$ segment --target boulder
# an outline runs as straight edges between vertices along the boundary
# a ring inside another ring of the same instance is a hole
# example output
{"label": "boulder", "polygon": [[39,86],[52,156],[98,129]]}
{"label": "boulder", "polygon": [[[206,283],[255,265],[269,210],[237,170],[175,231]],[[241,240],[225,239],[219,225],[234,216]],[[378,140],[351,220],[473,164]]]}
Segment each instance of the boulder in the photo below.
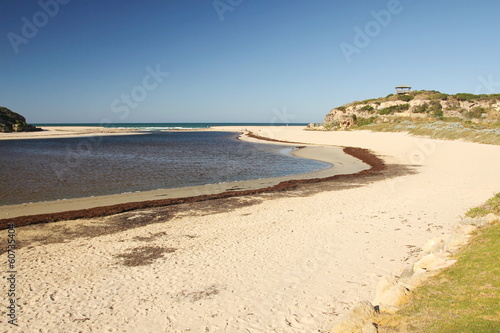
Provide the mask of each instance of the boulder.
{"label": "boulder", "polygon": [[455,263],[457,261],[448,259],[445,254],[438,254],[432,253],[427,255],[426,255],[419,260],[414,264],[413,269],[416,273],[419,269],[423,269],[427,271],[435,271],[440,269],[445,268]]}
{"label": "boulder", "polygon": [[478,227],[474,225],[470,224],[465,224],[456,223],[458,224],[454,225],[452,229],[453,233],[468,235],[478,229]]}
{"label": "boulder", "polygon": [[474,218],[465,218],[458,222],[458,224],[463,225],[472,225],[477,227],[481,227],[486,225],[496,220],[500,220],[500,216],[496,215],[492,213],[490,213],[486,215],[486,216]]}
{"label": "boulder", "polygon": [[441,253],[444,251],[444,247],[445,243],[444,239],[440,237],[436,237],[438,238],[434,238],[427,241],[422,248],[423,251],[427,253]]}
{"label": "boulder", "polygon": [[470,225],[477,226],[478,223],[482,223],[476,218],[465,218],[461,220],[456,224],[463,225]]}
{"label": "boulder", "polygon": [[358,318],[350,316],[348,316],[345,318],[340,322],[336,325],[335,325],[331,331],[331,333],[358,333],[362,332],[363,328],[367,323],[365,320]]}
{"label": "boulder", "polygon": [[362,318],[369,319],[371,320],[375,315],[375,311],[374,307],[371,303],[367,301],[364,301],[359,303],[352,309],[351,313],[356,316]]}
{"label": "boulder", "polygon": [[405,268],[407,269],[402,270],[400,274],[399,275],[399,281],[401,281],[403,279],[411,278],[411,277],[414,273],[413,268]]}
{"label": "boulder", "polygon": [[383,276],[379,281],[377,285],[375,297],[374,304],[378,305],[382,308],[387,307],[396,307],[401,305],[405,303],[409,290],[405,287],[397,282],[396,278],[389,276]]}
{"label": "boulder", "polygon": [[308,130],[319,131],[323,131],[325,129],[323,125],[313,124],[315,123],[310,123],[310,125],[309,123],[305,129]]}
{"label": "boulder", "polygon": [[408,285],[410,290],[412,290],[419,286],[430,277],[434,274],[425,270],[426,269],[418,269],[408,281]]}
{"label": "boulder", "polygon": [[451,233],[447,238],[445,242],[445,251],[447,252],[451,252],[451,253],[455,252],[461,247],[467,243],[470,237],[469,235],[461,233]]}
{"label": "boulder", "polygon": [[373,306],[370,302],[364,301],[355,306],[351,312],[332,328],[331,333],[376,333],[377,331],[374,325],[372,320],[376,314]]}
{"label": "boulder", "polygon": [[492,221],[500,220],[500,216],[496,215],[492,213],[490,213],[483,217],[483,219],[487,224],[494,222]]}

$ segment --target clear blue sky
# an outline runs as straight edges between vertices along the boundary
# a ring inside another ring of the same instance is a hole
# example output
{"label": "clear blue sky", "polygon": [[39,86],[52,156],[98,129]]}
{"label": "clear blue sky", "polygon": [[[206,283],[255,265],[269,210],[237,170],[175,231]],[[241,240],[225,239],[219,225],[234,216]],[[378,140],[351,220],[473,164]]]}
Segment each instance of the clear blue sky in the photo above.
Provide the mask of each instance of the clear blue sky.
{"label": "clear blue sky", "polygon": [[[404,84],[420,89],[437,90],[448,93],[467,92],[500,93],[500,19],[500,2],[496,0],[402,0],[398,1],[360,0],[240,0],[200,1],[58,0],[25,1],[0,0],[0,104],[26,116],[29,122],[99,122],[105,119],[115,122],[273,122],[280,117],[290,122],[321,122],[329,109],[352,101],[383,96],[393,92],[393,86]],[[161,72],[156,80],[147,70]],[[382,12],[378,23],[372,14]],[[368,35],[369,41],[359,36],[359,31]]]}

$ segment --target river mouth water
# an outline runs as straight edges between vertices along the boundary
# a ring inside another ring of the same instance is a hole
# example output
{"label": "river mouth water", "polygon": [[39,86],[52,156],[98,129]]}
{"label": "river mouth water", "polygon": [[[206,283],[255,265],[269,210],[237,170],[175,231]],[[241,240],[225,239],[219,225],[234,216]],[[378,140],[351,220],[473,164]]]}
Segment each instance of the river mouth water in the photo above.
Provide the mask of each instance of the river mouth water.
{"label": "river mouth water", "polygon": [[85,197],[221,183],[245,180],[277,177],[305,173],[328,168],[332,164],[296,157],[290,154],[291,146],[245,142],[237,139],[239,133],[194,131],[196,132],[152,132],[141,135],[131,135],[50,139],[40,139],[0,141],[0,205],[5,205]]}

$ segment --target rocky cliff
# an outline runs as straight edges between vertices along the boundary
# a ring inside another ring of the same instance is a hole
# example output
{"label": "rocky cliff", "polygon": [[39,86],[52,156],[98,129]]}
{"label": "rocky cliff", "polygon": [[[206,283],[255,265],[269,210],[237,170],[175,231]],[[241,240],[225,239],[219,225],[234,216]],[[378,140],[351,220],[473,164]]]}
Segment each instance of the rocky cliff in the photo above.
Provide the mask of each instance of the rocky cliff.
{"label": "rocky cliff", "polygon": [[[414,91],[403,95],[388,95],[387,97],[354,102],[332,109],[326,116],[324,120],[324,126],[328,128],[339,128],[344,129],[354,125],[361,125],[380,122],[390,122],[402,117],[417,118],[453,118],[469,120],[476,122],[494,122],[500,120],[500,94],[483,95],[463,94],[450,95],[434,91]],[[312,130],[315,126],[309,126]]]}
{"label": "rocky cliff", "polygon": [[0,107],[0,132],[19,132],[34,131],[38,131],[42,128],[38,128],[32,125],[27,124],[25,118],[19,114],[8,109],[4,107]]}

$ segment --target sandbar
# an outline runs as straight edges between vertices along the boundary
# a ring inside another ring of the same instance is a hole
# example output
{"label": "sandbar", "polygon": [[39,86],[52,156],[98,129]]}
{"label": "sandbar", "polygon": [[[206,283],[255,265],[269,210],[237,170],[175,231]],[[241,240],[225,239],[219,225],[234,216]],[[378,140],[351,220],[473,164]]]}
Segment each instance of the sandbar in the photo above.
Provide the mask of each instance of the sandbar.
{"label": "sandbar", "polygon": [[43,131],[27,132],[0,133],[0,140],[11,140],[34,139],[61,138],[83,137],[90,136],[95,136],[97,135],[102,136],[132,134],[138,134],[142,133],[134,129],[120,128],[113,128],[89,126],[41,126],[42,130]]}

